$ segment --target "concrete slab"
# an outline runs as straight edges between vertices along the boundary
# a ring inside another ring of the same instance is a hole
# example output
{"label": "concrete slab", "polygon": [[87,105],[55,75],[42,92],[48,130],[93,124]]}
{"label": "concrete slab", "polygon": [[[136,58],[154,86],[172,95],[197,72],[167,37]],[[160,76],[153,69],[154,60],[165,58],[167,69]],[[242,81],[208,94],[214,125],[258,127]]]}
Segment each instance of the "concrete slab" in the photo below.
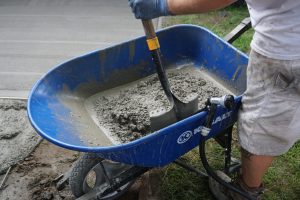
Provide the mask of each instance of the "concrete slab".
{"label": "concrete slab", "polygon": [[1,0],[0,6],[0,97],[17,97],[26,98],[34,83],[46,72],[58,64],[69,59],[88,52],[110,46],[114,44],[128,40],[144,34],[142,26],[140,21],[135,19],[128,6],[126,0]]}

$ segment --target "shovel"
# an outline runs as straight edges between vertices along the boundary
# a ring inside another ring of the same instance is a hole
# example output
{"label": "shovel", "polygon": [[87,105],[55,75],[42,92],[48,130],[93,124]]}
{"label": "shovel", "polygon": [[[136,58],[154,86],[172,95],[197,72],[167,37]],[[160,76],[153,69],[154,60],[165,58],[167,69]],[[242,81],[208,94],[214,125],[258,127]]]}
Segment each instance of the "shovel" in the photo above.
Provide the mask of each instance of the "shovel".
{"label": "shovel", "polygon": [[160,129],[192,115],[197,112],[198,108],[198,95],[194,93],[186,97],[186,103],[179,100],[173,93],[170,88],[169,82],[162,64],[160,48],[159,42],[155,32],[152,20],[142,20],[142,22],[144,29],[147,41],[148,47],[151,53],[153,61],[156,67],[156,71],[161,84],[164,91],[170,103],[170,109],[166,110],[167,109],[156,110],[150,112],[150,123],[152,132]]}

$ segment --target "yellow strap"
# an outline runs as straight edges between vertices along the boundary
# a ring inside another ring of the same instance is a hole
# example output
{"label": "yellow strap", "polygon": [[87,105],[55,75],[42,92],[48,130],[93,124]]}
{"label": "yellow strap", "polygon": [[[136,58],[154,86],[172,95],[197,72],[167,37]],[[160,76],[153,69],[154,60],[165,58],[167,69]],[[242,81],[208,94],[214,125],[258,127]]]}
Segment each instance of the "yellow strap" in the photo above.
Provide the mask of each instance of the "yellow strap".
{"label": "yellow strap", "polygon": [[157,37],[151,39],[147,39],[147,41],[148,47],[150,51],[155,50],[159,48],[160,48],[159,42]]}

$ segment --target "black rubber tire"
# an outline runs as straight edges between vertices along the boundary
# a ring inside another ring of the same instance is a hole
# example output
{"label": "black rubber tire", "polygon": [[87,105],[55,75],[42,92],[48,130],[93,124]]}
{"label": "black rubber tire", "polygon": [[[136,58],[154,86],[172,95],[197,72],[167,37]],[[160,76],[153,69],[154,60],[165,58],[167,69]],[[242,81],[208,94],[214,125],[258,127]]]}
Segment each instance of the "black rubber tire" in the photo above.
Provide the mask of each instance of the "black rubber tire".
{"label": "black rubber tire", "polygon": [[[85,181],[86,177],[91,170],[101,162],[109,161],[100,157],[93,153],[86,153],[78,159],[72,168],[71,174],[69,180],[69,184],[72,192],[74,196],[78,198],[85,194],[90,190],[93,188],[83,189],[88,187],[86,182]],[[100,198],[100,199],[107,200],[112,200],[120,196],[126,192],[133,183],[135,181],[132,181],[121,187],[121,191],[116,192],[118,193],[113,193],[107,197]],[[103,183],[104,175],[102,174],[96,174],[96,181],[95,185],[99,185]],[[112,165],[121,166],[123,165],[118,163],[116,163]]]}
{"label": "black rubber tire", "polygon": [[91,169],[103,160],[103,158],[101,158],[95,154],[93,153],[86,153],[78,159],[72,168],[71,174],[69,180],[70,187],[72,192],[75,197],[79,197],[85,194],[84,190],[83,192],[83,187],[84,181]]}

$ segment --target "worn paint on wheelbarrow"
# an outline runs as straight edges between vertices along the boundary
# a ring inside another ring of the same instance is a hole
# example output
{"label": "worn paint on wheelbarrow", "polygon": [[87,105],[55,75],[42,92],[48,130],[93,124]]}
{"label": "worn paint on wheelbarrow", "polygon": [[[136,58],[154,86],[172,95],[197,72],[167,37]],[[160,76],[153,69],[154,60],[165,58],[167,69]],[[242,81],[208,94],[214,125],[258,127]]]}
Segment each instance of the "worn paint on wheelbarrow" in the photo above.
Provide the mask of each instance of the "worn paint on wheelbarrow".
{"label": "worn paint on wheelbarrow", "polygon": [[[28,115],[33,126],[40,135],[56,145],[77,151],[96,152],[99,156],[116,161],[139,166],[156,167],[168,164],[198,145],[201,139],[206,139],[213,136],[236,121],[238,105],[232,112],[219,106],[210,134],[205,138],[200,133],[207,113],[203,111],[142,138],[125,144],[114,144],[94,122],[84,106],[84,101],[89,97],[101,91],[125,84],[155,73],[155,68],[152,63],[144,37],[136,39],[78,57],[61,64],[50,71],[36,83],[30,94],[28,102]],[[160,40],[164,63],[169,67],[178,67],[191,62],[197,68],[205,68],[216,79],[239,95],[246,89],[246,76],[247,56],[242,53],[205,28],[191,25],[179,25],[161,30],[157,34]],[[96,146],[89,145],[89,139],[102,143]],[[239,104],[241,99],[240,95],[235,101]]]}

